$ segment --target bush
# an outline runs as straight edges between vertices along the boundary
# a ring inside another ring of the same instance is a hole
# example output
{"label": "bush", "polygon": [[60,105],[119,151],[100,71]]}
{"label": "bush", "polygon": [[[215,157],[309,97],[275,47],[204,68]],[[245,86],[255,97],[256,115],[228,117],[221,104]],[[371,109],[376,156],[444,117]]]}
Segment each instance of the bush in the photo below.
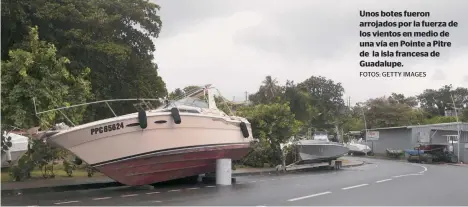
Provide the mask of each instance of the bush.
{"label": "bush", "polygon": [[76,169],[76,165],[74,163],[67,160],[64,160],[63,162],[63,166],[64,168],[63,169],[69,177],[72,177],[73,171],[74,170]]}
{"label": "bush", "polygon": [[9,175],[15,180],[13,181],[20,181],[31,177],[31,172],[34,170],[35,164],[30,158],[29,156],[25,155],[19,159],[17,164],[11,167],[10,166],[10,171]]}
{"label": "bush", "polygon": [[280,161],[282,160],[278,160],[275,155],[268,142],[263,141],[260,141],[252,145],[252,151],[245,157],[241,160],[241,164],[253,167],[264,167],[266,162],[269,166],[274,166],[282,162]]}

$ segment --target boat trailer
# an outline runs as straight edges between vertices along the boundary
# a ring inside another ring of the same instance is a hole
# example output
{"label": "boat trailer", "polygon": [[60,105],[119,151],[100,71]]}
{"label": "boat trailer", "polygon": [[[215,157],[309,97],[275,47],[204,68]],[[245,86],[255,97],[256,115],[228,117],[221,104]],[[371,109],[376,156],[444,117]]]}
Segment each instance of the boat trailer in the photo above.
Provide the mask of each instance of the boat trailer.
{"label": "boat trailer", "polygon": [[407,159],[409,162],[430,163],[428,164],[435,162],[441,162],[456,163],[457,161],[457,157],[454,153],[447,150],[448,146],[444,144],[429,144],[425,145],[421,145],[417,147],[414,147],[414,149],[409,149],[403,150],[409,155]]}
{"label": "boat trailer", "polygon": [[[286,166],[284,169],[280,169],[284,171],[293,170],[295,171],[300,170],[306,170],[316,168],[325,168],[337,170],[341,169],[343,165],[342,164],[342,160],[335,159],[337,160],[331,160],[327,161],[319,162],[308,163],[303,161],[302,160],[291,164]],[[278,167],[277,166],[277,171],[280,171]]]}

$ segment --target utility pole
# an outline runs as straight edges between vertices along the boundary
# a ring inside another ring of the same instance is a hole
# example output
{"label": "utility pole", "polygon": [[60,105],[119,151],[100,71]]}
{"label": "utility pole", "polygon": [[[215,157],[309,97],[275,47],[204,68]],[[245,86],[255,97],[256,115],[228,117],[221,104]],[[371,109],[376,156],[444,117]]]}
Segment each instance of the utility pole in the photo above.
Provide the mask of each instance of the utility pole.
{"label": "utility pole", "polygon": [[461,138],[460,133],[461,135],[460,130],[460,123],[458,117],[457,108],[454,101],[453,96],[454,95],[450,94],[451,96],[452,102],[454,106],[455,113],[457,125],[457,132],[458,138],[457,138],[458,140],[457,145],[458,143],[457,149],[458,147],[457,154],[457,163],[461,162],[460,161],[460,146]]}
{"label": "utility pole", "polygon": [[365,114],[363,109],[360,105],[359,103],[358,106],[361,110],[364,122],[365,128],[365,141],[366,145],[368,145],[367,136],[367,131],[368,133],[367,128],[367,124]]}

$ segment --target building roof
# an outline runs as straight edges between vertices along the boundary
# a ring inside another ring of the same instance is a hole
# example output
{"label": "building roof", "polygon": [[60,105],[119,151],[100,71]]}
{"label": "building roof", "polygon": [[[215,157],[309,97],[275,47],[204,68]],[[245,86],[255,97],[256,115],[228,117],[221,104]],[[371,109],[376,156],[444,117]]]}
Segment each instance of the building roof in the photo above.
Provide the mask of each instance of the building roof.
{"label": "building roof", "polygon": [[378,130],[397,129],[405,129],[418,128],[427,127],[434,128],[448,126],[457,126],[455,125],[460,124],[460,130],[464,131],[467,130],[468,130],[468,123],[466,122],[450,122],[448,123],[429,124],[423,125],[411,125],[407,126],[389,127],[379,128],[367,129],[370,130]]}

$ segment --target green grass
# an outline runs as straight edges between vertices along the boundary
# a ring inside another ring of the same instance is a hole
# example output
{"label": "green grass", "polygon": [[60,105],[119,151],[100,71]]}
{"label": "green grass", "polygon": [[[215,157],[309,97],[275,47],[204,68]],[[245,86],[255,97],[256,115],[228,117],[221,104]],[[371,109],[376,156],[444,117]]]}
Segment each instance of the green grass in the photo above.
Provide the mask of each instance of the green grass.
{"label": "green grass", "polygon": [[[72,177],[69,177],[63,169],[63,165],[56,165],[55,164],[54,169],[55,178],[70,178],[83,177],[87,177],[88,175],[86,169],[82,169],[78,168],[73,171]],[[1,176],[1,182],[9,182],[13,181],[13,179],[9,174],[9,170],[7,169],[2,169]],[[40,169],[36,169],[31,172],[31,176],[33,180],[42,179],[46,179],[42,177],[42,173]],[[95,172],[93,176],[94,177],[98,176],[102,176],[102,174],[98,172]],[[47,178],[50,179],[54,179],[52,178]]]}
{"label": "green grass", "polygon": [[235,164],[237,165],[234,165],[236,169],[243,168],[252,168],[252,167],[240,164],[239,165]]}

